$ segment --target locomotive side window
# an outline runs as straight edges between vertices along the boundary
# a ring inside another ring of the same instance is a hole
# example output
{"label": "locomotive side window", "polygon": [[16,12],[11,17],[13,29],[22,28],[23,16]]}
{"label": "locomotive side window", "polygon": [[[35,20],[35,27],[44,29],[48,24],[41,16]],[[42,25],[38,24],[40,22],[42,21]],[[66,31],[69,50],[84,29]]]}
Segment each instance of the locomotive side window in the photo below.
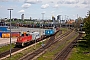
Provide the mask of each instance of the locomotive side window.
{"label": "locomotive side window", "polygon": [[28,36],[28,34],[25,35]]}
{"label": "locomotive side window", "polygon": [[24,34],[20,35],[23,36],[24,36]]}

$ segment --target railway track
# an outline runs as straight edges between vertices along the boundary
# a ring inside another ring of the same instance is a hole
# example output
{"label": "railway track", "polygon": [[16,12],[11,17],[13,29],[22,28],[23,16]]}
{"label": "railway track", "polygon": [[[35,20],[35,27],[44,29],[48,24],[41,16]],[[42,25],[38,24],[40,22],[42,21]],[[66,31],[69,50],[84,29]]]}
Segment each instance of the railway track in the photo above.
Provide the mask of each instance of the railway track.
{"label": "railway track", "polygon": [[83,35],[81,34],[79,34],[79,36],[75,38],[72,42],[68,44],[68,46],[63,49],[60,53],[58,53],[54,59],[55,60],[65,60],[66,59],[68,55],[76,44],[77,40]]}
{"label": "railway track", "polygon": [[[11,54],[22,49],[26,47],[29,47],[27,46],[23,47],[15,47],[11,49]],[[0,59],[4,57],[5,57],[10,54],[10,50],[0,53]],[[49,37],[45,37],[43,38],[39,38],[42,40],[47,38]],[[39,41],[38,40],[38,42],[39,42]],[[33,43],[32,42],[32,44],[33,44]],[[30,45],[31,45],[31,44],[30,43]]]}
{"label": "railway track", "polygon": [[[26,55],[26,56],[23,57],[18,60],[32,60],[37,58],[39,54],[43,53],[42,52],[47,50],[47,48],[48,48],[52,45],[60,40],[62,40],[62,38],[63,38],[69,34],[72,30],[69,31],[65,33],[66,34],[61,35],[56,39],[55,40],[55,36],[52,36],[46,44],[45,46],[40,48],[34,52],[31,53]],[[37,56],[37,57],[36,58],[36,56]]]}
{"label": "railway track", "polygon": [[[6,58],[6,55],[7,57],[10,53],[10,50],[0,53],[0,59],[2,59]],[[25,48],[25,47],[23,47],[19,48],[21,47],[18,48],[16,47],[11,49],[11,54],[13,54],[13,53]],[[46,36],[48,37],[43,37],[42,39],[42,37],[39,39],[43,40],[50,37],[51,36]],[[57,33],[56,31],[55,35]],[[29,46],[25,46],[27,47]],[[39,41],[38,40],[38,42],[39,42]],[[30,45],[31,45],[31,44],[30,43]]]}

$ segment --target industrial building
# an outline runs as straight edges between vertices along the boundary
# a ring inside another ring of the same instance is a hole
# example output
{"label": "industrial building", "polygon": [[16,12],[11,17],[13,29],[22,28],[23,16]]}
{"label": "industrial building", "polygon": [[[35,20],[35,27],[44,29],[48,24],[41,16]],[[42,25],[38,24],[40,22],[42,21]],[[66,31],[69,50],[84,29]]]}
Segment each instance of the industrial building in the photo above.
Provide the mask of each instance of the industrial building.
{"label": "industrial building", "polygon": [[21,18],[24,22],[24,14],[23,15],[22,13]]}

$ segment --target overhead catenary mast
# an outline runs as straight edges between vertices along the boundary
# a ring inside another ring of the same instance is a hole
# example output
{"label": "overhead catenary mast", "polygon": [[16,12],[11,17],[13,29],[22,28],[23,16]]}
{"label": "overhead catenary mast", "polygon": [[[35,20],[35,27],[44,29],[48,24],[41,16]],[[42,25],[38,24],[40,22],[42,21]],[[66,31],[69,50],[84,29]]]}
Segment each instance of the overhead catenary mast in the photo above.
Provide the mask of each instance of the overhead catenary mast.
{"label": "overhead catenary mast", "polygon": [[10,59],[11,57],[11,11],[14,9],[8,9],[10,12]]}

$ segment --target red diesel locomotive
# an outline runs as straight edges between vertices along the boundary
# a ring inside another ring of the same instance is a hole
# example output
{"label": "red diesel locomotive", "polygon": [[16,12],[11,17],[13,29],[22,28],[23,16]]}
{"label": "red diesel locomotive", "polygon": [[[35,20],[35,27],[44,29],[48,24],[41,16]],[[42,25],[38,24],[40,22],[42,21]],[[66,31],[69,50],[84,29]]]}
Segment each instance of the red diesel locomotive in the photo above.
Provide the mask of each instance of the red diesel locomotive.
{"label": "red diesel locomotive", "polygon": [[24,33],[25,34],[23,34],[19,37],[18,37],[16,42],[16,46],[25,46],[25,44],[29,44],[30,42],[31,40],[32,42],[32,35]]}

